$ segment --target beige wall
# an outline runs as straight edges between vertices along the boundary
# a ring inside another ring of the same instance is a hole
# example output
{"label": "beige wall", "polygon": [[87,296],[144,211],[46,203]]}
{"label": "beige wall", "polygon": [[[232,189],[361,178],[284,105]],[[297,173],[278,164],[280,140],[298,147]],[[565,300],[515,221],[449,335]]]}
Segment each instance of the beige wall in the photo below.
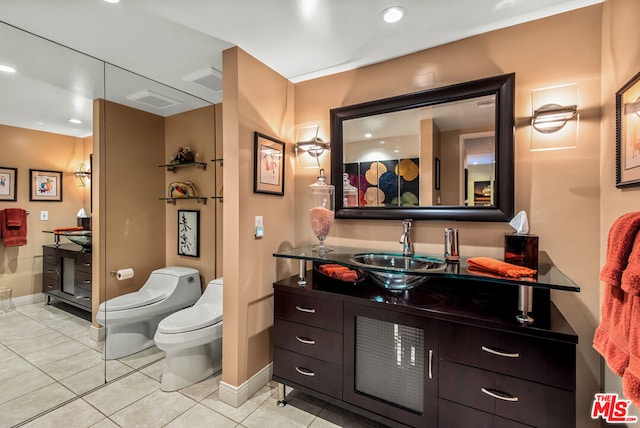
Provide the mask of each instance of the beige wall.
{"label": "beige wall", "polygon": [[[223,53],[223,99],[224,208],[223,260],[224,274],[223,381],[231,385],[239,386],[271,362],[271,348],[269,330],[273,322],[273,281],[284,276],[272,255],[277,249],[292,246],[294,242],[294,229],[292,221],[294,217],[293,174],[293,158],[290,144],[286,144],[285,165],[285,196],[253,193],[254,130],[289,143],[293,129],[293,84],[238,48],[231,48]],[[264,216],[265,238],[254,238],[254,216]]]}
{"label": "beige wall", "polygon": [[[512,72],[516,72],[515,209],[526,211],[530,218],[531,232],[540,235],[540,248],[548,253],[560,269],[582,288],[581,293],[554,293],[554,299],[580,337],[578,353],[578,413],[579,427],[594,423],[588,417],[593,395],[597,390],[600,374],[599,356],[590,347],[599,311],[598,278],[600,255],[600,202],[598,170],[600,166],[600,94],[602,5],[598,5],[485,34],[374,65],[343,73],[295,84],[295,125],[321,124],[321,138],[329,137],[329,109],[459,82]],[[578,83],[580,99],[580,124],[577,148],[569,150],[536,152],[529,151],[531,131],[527,121],[531,114],[531,90],[566,83]],[[450,225],[460,229],[461,253],[466,256],[485,255],[503,257],[503,233],[512,231],[506,223],[480,223],[436,221],[414,223],[414,241],[417,251],[442,253],[443,229]],[[376,248],[400,249],[397,243],[402,221],[377,221],[337,220],[328,239],[329,244],[354,244]],[[296,245],[313,242],[303,202],[296,203]],[[317,168],[296,170],[296,201],[304,201],[306,187],[317,173]],[[323,167],[329,168],[328,156],[322,156]]]}
{"label": "beige wall", "polygon": [[[215,109],[213,105],[169,117],[165,121],[165,142],[163,163],[167,163],[177,152],[179,147],[189,147],[193,153],[198,153],[201,162],[207,162],[207,170],[189,167],[177,168],[174,173],[169,172],[165,173],[165,194],[170,183],[177,181],[181,182],[190,181],[197,187],[198,194],[207,198],[207,204],[198,203],[192,200],[184,201],[177,201],[176,205],[166,204],[166,245],[165,254],[166,265],[176,265],[195,268],[199,270],[203,287],[212,279],[217,278],[216,267],[216,214],[217,202],[213,200],[216,168],[211,161],[215,156]],[[196,258],[177,255],[177,218],[178,210],[195,210],[200,212],[200,256]]]}
{"label": "beige wall", "polygon": [[[622,190],[615,188],[615,92],[640,71],[640,28],[637,24],[637,18],[640,14],[640,3],[636,0],[607,0],[604,5],[603,23],[602,68],[603,83],[602,88],[602,117],[600,163],[601,212],[600,229],[600,266],[605,263],[607,237],[609,229],[615,220],[623,214],[634,211],[640,211],[640,195],[638,186]],[[607,368],[604,371],[604,391],[622,393],[620,379]],[[640,411],[635,408],[635,414],[639,415]]]}
{"label": "beige wall", "polygon": [[[42,289],[42,244],[53,244],[54,240],[51,234],[42,233],[43,230],[51,230],[57,227],[76,226],[76,214],[82,207],[89,213],[88,188],[77,187],[72,173],[80,164],[89,158],[91,138],[85,139],[7,126],[0,124],[0,139],[2,147],[0,166],[5,167],[17,168],[17,202],[0,202],[0,209],[11,208],[22,208],[31,212],[27,219],[27,245],[18,247],[4,247],[0,240],[0,287],[12,288],[12,298],[40,293]],[[63,202],[29,202],[30,175],[29,169],[63,171]],[[48,211],[49,221],[40,221],[40,211]],[[61,242],[69,242],[62,238]]]}

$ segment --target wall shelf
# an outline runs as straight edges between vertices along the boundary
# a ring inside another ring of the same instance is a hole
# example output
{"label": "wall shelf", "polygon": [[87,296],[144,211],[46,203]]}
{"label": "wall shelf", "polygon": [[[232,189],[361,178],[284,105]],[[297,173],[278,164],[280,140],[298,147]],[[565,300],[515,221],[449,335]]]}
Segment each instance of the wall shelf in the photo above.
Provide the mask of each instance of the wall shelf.
{"label": "wall shelf", "polygon": [[160,198],[160,200],[164,200],[168,203],[166,204],[171,204],[176,205],[176,201],[179,200],[196,200],[198,203],[207,204],[207,198],[205,197],[183,197],[177,198],[167,197],[163,197],[165,198]]}
{"label": "wall shelf", "polygon": [[159,167],[163,168],[167,168],[165,169],[170,172],[175,172],[177,168],[186,167],[195,167],[198,169],[206,170],[207,167],[207,163],[203,162],[186,162],[188,163],[183,163],[169,164],[159,165]]}

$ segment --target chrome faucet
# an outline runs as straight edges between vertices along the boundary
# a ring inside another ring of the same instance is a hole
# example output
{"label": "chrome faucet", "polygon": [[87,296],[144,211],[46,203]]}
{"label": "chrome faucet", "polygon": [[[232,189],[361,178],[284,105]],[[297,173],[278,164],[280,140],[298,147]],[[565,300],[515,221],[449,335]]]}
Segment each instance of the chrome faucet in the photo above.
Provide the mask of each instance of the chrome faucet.
{"label": "chrome faucet", "polygon": [[412,219],[405,219],[403,222],[403,232],[400,238],[399,243],[401,243],[403,247],[402,252],[403,256],[407,256],[409,257],[413,256],[414,252],[413,244],[411,238],[411,233]]}

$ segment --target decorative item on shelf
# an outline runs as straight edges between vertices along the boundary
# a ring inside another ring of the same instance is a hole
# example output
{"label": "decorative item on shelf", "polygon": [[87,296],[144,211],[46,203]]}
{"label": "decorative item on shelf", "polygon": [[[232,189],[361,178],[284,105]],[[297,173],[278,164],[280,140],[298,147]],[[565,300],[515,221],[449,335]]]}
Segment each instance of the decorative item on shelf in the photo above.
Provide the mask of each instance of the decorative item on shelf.
{"label": "decorative item on shelf", "polygon": [[178,151],[174,157],[170,161],[171,164],[175,164],[192,163],[196,161],[195,156],[189,147],[179,147]]}
{"label": "decorative item on shelf", "polygon": [[188,181],[186,182],[174,182],[169,185],[168,197],[173,198],[187,198],[198,197],[198,193],[196,188],[194,184]]}
{"label": "decorative item on shelf", "polygon": [[318,245],[312,248],[313,251],[318,252],[321,256],[325,253],[334,250],[326,246],[324,242],[328,234],[334,219],[334,194],[335,190],[334,186],[327,183],[326,180],[324,169],[320,169],[320,174],[316,182],[309,186],[310,202],[310,221],[313,232],[319,241]]}

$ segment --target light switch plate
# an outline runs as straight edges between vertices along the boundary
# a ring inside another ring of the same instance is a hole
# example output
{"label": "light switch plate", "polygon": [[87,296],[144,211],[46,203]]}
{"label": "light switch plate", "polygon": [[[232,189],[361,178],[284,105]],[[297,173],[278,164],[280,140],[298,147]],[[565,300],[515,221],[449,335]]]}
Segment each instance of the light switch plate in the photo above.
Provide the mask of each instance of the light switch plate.
{"label": "light switch plate", "polygon": [[262,238],[264,235],[264,231],[263,216],[255,216],[255,222],[254,233],[256,238]]}
{"label": "light switch plate", "polygon": [[48,211],[40,211],[40,220],[43,221],[48,221]]}

